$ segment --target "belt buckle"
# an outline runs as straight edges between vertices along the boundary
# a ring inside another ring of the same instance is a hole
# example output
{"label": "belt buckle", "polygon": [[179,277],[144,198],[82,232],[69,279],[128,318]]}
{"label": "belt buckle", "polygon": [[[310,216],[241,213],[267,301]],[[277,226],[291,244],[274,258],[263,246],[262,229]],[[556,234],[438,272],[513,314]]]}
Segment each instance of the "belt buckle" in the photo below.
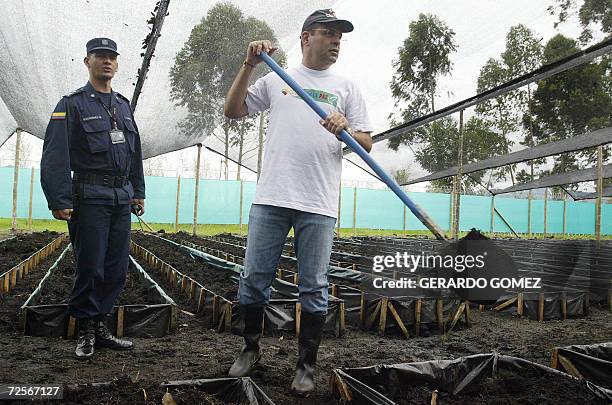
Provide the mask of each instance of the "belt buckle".
{"label": "belt buckle", "polygon": [[109,187],[110,185],[110,183],[111,177],[107,175],[103,175],[103,186],[105,186]]}

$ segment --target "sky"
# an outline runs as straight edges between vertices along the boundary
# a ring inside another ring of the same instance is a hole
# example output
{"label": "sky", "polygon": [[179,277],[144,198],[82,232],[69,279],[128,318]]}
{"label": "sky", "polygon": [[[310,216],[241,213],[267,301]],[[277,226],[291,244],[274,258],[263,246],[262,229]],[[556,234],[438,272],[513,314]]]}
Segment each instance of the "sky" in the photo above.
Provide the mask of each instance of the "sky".
{"label": "sky", "polygon": [[[575,17],[554,29],[556,17],[549,15],[546,7],[554,1],[502,0],[468,0],[404,1],[378,0],[374,2],[363,0],[342,0],[335,3],[333,7],[338,17],[350,20],[355,26],[354,32],[345,34],[338,63],[332,68],[358,83],[364,95],[376,134],[389,128],[388,115],[395,110],[389,84],[393,73],[392,62],[397,56],[398,49],[409,33],[408,24],[422,13],[435,14],[454,31],[458,49],[451,57],[453,68],[451,75],[440,79],[436,104],[438,109],[476,94],[476,83],[480,67],[491,57],[498,57],[505,47],[505,37],[511,26],[522,24],[535,31],[544,43],[558,32],[576,38],[581,30]],[[388,171],[407,167],[411,177],[417,177],[427,173],[415,162],[409,149],[403,147],[399,152],[389,151],[384,140],[374,146],[373,156]],[[299,30],[302,23],[296,24],[296,18],[288,19],[292,25],[296,25],[294,30],[277,20],[282,13],[277,10],[269,15],[283,28],[282,42],[288,55],[288,65],[293,66],[300,63]],[[180,163],[188,165],[195,160],[195,147],[191,149],[164,155],[163,159],[168,175],[181,172]],[[377,180],[346,162],[343,166],[343,179],[345,183],[364,186]],[[197,14],[187,16],[183,10],[172,10],[181,2],[170,2],[170,16],[182,15],[168,24],[179,24],[183,21],[191,26],[201,18]],[[206,151],[204,158],[210,172],[218,169],[219,157]],[[31,159],[36,161],[42,145],[41,140],[28,140],[32,145]],[[0,149],[0,164],[6,164],[7,151],[11,148],[10,141]],[[413,191],[424,191],[425,184],[410,186]],[[254,180],[255,176],[244,172],[244,179]],[[355,154],[349,156],[352,160],[363,163]],[[248,7],[245,13],[252,13],[254,8]],[[265,16],[266,12],[257,12],[258,17]],[[473,112],[468,109],[467,118]],[[174,49],[181,44],[173,43]]]}

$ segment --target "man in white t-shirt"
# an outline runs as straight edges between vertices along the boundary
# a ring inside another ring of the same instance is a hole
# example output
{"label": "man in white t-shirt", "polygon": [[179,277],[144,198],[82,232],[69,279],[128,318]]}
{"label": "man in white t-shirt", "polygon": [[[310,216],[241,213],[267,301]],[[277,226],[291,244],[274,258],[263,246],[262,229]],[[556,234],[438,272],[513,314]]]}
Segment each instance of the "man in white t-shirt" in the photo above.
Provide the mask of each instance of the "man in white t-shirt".
{"label": "man in white t-shirt", "polygon": [[271,54],[276,50],[268,40],[250,42],[246,58],[227,95],[224,112],[228,118],[236,118],[270,109],[264,160],[253,204],[250,210],[246,257],[238,293],[245,345],[230,370],[230,376],[244,376],[250,373],[260,357],[259,343],[265,306],[269,299],[270,289],[288,232],[293,226],[295,247],[298,261],[299,299],[302,307],[298,363],[291,389],[300,396],[309,395],[314,389],[314,369],[322,332],[326,320],[328,300],[328,283],[327,276],[337,212],[342,164],[342,144],[337,137],[344,128],[369,152],[372,146],[371,133],[372,129],[362,95],[356,84],[329,69],[338,59],[342,34],[353,30],[353,26],[349,21],[338,19],[332,10],[316,10],[305,20],[300,38],[303,56],[301,65],[286,72],[329,114],[324,121],[275,73],[268,74],[248,88],[248,81],[253,68],[262,61],[258,56],[263,50]]}

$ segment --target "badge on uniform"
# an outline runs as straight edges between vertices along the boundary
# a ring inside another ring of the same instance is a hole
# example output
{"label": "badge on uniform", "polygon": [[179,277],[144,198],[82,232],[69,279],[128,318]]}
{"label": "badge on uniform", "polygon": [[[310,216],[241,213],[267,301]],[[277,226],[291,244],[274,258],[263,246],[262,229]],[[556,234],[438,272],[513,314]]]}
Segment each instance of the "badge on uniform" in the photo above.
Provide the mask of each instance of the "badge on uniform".
{"label": "badge on uniform", "polygon": [[111,142],[114,144],[124,143],[125,142],[125,138],[124,134],[122,130],[111,130],[110,133]]}

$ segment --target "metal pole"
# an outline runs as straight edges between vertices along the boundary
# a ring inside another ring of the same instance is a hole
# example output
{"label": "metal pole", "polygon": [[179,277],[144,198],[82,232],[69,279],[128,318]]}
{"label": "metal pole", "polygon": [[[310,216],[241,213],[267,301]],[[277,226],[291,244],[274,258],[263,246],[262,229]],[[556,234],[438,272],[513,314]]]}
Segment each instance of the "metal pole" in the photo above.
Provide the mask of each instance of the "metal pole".
{"label": "metal pole", "polygon": [[602,209],[603,189],[603,145],[599,145],[597,151],[597,171],[598,175],[597,182],[597,188],[596,211],[596,222],[595,226],[597,246],[598,250],[600,248],[601,240],[601,213]]}
{"label": "metal pole", "polygon": [[356,231],[357,211],[357,187],[354,187],[353,215],[353,236],[356,236]]}
{"label": "metal pole", "polygon": [[545,239],[547,235],[547,210],[548,192],[548,188],[545,188],[544,195],[544,226],[543,235]]}
{"label": "metal pole", "polygon": [[[435,235],[437,239],[443,240],[447,238],[436,223],[428,216],[424,210],[412,201],[403,191],[393,177],[389,176],[382,168],[348,132],[343,129],[340,134],[340,138],[349,148],[357,153],[374,171],[385,183],[408,207],[427,228]],[[273,70],[322,118],[326,118],[327,114],[315,100],[310,96],[264,51],[258,56]]]}
{"label": "metal pole", "polygon": [[342,193],[342,182],[340,181],[339,191],[338,210],[337,229],[337,234],[339,238],[340,236],[340,229],[341,223],[340,225],[341,215]]}
{"label": "metal pole", "polygon": [[181,178],[178,174],[177,181],[176,204],[175,211],[175,232],[178,232],[179,226],[179,214],[180,194],[180,190]]}
{"label": "metal pole", "polygon": [[490,233],[492,233],[494,232],[494,228],[495,210],[495,195],[492,195],[491,200],[491,214],[490,229]]}
{"label": "metal pole", "polygon": [[264,132],[264,112],[261,112],[260,115],[259,131],[258,138],[258,146],[257,169],[257,179],[258,181],[260,176],[262,165],[263,156]]}
{"label": "metal pole", "polygon": [[200,172],[201,158],[201,154],[202,144],[198,143],[197,146],[197,159],[196,163],[195,184],[194,209],[193,220],[193,227],[192,234],[195,236],[197,232],[197,223],[199,196]]}
{"label": "metal pole", "polygon": [[243,180],[240,180],[240,188],[239,207],[239,217],[240,233],[242,236],[243,232]]}
{"label": "metal pole", "polygon": [[457,178],[456,182],[457,184],[455,192],[455,203],[453,219],[454,222],[453,227],[453,239],[456,240],[459,238],[460,226],[460,198],[462,190],[462,174],[463,152],[463,111],[461,109],[459,119],[459,127],[458,162],[458,169],[456,177]]}
{"label": "metal pole", "polygon": [[31,170],[29,201],[28,220],[28,228],[31,232],[32,228],[32,224],[33,202],[33,192],[34,184],[35,170],[33,166]]}
{"label": "metal pole", "polygon": [[20,158],[21,129],[17,127],[16,132],[16,140],[15,151],[14,170],[13,190],[12,213],[12,231],[17,231],[17,213],[18,191],[19,176]]}

